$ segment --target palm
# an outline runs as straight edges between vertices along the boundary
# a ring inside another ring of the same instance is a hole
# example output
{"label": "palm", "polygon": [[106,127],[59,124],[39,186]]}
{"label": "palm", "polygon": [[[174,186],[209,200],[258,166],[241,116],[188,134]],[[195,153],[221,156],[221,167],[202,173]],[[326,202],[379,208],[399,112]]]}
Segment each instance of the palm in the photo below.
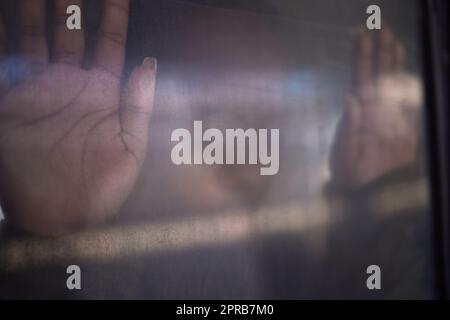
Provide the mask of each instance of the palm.
{"label": "palm", "polygon": [[135,182],[144,158],[146,141],[146,124],[152,101],[152,79],[143,77],[149,72],[142,67],[136,70],[122,96],[119,75],[105,68],[95,67],[89,71],[67,63],[48,64],[16,87],[11,87],[1,96],[0,123],[0,173],[2,177],[1,190],[6,207],[6,214],[21,227],[30,231],[48,235],[65,233],[102,220],[116,212],[127,196]]}

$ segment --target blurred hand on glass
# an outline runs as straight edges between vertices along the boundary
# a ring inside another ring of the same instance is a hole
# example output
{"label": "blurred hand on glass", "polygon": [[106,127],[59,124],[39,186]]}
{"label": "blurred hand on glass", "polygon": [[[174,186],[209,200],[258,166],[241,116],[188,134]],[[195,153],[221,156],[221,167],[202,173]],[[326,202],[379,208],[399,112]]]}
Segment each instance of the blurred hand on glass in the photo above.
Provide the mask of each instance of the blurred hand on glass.
{"label": "blurred hand on glass", "polygon": [[[16,62],[11,66],[0,70],[0,194],[6,218],[16,226],[28,232],[50,236],[61,235],[101,221],[117,212],[134,185],[143,162],[146,151],[148,122],[153,104],[156,66],[156,61],[148,57],[141,66],[134,70],[122,91],[120,84],[125,54],[129,9],[129,0],[110,0],[104,2],[103,15],[96,42],[92,68],[88,70],[83,68],[85,45],[83,30],[69,30],[66,26],[66,10],[69,5],[82,5],[82,0],[53,0],[54,22],[52,48],[48,45],[46,37],[46,0],[20,0],[19,5],[19,17]],[[6,59],[5,25],[0,16],[0,63],[5,67],[11,59]],[[11,77],[20,65],[26,75],[17,83]]]}
{"label": "blurred hand on glass", "polygon": [[415,162],[417,156],[418,134],[418,122],[419,108],[422,101],[422,89],[418,78],[404,71],[405,50],[403,46],[387,27],[377,32],[374,40],[369,32],[361,32],[357,41],[354,61],[353,90],[347,98],[344,114],[339,124],[335,138],[330,163],[333,180],[338,186],[357,187],[372,182],[385,175]]}

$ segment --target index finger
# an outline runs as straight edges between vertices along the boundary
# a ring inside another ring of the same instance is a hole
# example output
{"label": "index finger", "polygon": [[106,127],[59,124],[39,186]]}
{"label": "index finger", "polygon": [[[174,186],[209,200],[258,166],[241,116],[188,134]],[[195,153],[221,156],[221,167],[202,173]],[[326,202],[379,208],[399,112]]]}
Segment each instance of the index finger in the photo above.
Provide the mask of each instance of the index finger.
{"label": "index finger", "polygon": [[98,33],[94,56],[93,67],[102,69],[120,77],[123,67],[125,55],[125,48],[127,36],[129,9],[129,0],[105,0],[102,19]]}
{"label": "index finger", "polygon": [[374,78],[373,53],[374,47],[373,42],[370,36],[366,31],[362,31],[359,35],[355,47],[355,64],[353,74],[353,88],[355,93],[357,97],[362,98],[367,97],[369,93]]}

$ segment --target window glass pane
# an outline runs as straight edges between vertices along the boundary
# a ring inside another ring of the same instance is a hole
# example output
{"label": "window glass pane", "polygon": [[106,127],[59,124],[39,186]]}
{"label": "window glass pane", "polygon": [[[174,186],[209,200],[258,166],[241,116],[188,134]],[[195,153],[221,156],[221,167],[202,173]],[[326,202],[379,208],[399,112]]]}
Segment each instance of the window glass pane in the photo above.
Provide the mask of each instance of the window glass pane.
{"label": "window glass pane", "polygon": [[[23,62],[39,56],[40,44],[31,40],[38,32],[17,28],[19,8],[14,1],[2,1],[1,8],[7,29],[8,54],[2,57],[0,74],[9,74],[9,88],[1,84],[0,189],[4,214],[4,239],[1,243],[0,297],[73,297],[65,287],[66,267],[77,264],[83,271],[83,288],[78,298],[286,299],[312,298],[435,298],[430,205],[426,158],[423,81],[420,41],[420,9],[417,1],[285,0],[281,1],[137,0],[131,2],[121,91],[113,60],[122,40],[115,30],[97,35],[103,10],[100,1],[87,1],[82,9],[86,48],[83,73],[77,64],[57,63],[59,41],[78,51],[56,36],[65,23],[54,27],[55,18],[46,24],[50,65],[38,65],[39,72]],[[147,56],[158,60],[153,112],[147,134],[148,110],[139,105],[150,91],[133,93],[141,87],[129,77]],[[367,30],[367,7],[376,3],[381,10],[381,30]],[[382,290],[367,289],[378,282],[369,279],[373,264],[380,268]],[[179,153],[180,141],[173,135],[188,130],[190,137],[184,136],[191,154]],[[58,233],[58,237],[25,236],[10,225],[18,225],[34,233]],[[103,34],[106,46],[100,55],[97,46]],[[115,27],[120,25],[121,14],[112,12]],[[120,206],[120,211],[104,222],[103,213],[108,215]],[[74,52],[69,50],[63,58],[73,59]],[[242,146],[231,135],[241,134]],[[116,147],[117,137],[122,137],[121,148]],[[52,6],[47,7],[47,16],[52,16]],[[29,15],[30,22],[36,22],[36,15]]]}

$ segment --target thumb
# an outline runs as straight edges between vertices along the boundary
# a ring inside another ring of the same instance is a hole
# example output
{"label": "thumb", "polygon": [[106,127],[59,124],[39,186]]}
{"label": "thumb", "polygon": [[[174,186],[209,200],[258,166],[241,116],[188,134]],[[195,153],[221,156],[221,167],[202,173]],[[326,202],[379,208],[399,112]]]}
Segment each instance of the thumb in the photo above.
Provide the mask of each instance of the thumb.
{"label": "thumb", "polygon": [[346,97],[346,106],[345,111],[343,117],[343,125],[345,126],[345,130],[354,134],[357,132],[360,126],[361,122],[361,107],[359,103],[355,97],[350,95]]}
{"label": "thumb", "polygon": [[128,151],[134,155],[140,164],[143,162],[147,144],[149,123],[151,114],[153,108],[155,91],[155,82],[157,66],[157,62],[155,58],[144,58],[143,64],[135,69],[131,75],[127,83],[123,94],[122,105],[120,111],[121,133],[122,139]]}

